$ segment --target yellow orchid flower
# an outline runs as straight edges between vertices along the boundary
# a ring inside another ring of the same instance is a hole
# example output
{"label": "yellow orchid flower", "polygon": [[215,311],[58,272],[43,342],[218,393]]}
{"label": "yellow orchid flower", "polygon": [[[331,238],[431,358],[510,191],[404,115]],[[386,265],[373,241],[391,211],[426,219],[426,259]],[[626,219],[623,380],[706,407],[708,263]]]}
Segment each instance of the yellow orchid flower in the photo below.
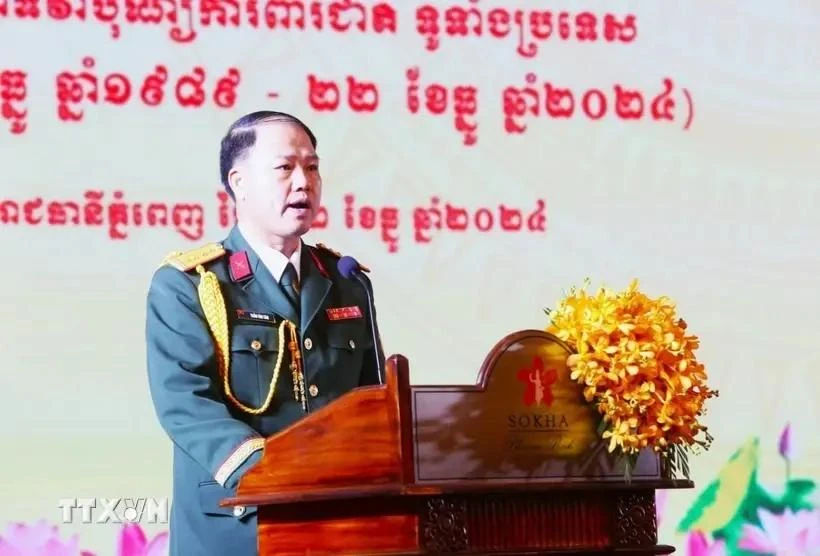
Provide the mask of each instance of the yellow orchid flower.
{"label": "yellow orchid flower", "polygon": [[569,293],[550,313],[551,323],[546,330],[571,345],[575,351],[570,366],[571,379],[584,386],[584,398],[594,405],[608,424],[601,437],[609,442],[610,451],[620,448],[627,455],[648,447],[662,452],[673,445],[682,446],[698,445],[708,447],[708,441],[695,438],[706,430],[699,420],[707,399],[718,396],[718,392],[708,388],[705,367],[694,355],[700,344],[699,338],[688,331],[688,324],[676,315],[676,304],[668,297],[651,298],[641,292],[636,278],[621,292],[601,287],[592,296],[583,288],[571,288]]}

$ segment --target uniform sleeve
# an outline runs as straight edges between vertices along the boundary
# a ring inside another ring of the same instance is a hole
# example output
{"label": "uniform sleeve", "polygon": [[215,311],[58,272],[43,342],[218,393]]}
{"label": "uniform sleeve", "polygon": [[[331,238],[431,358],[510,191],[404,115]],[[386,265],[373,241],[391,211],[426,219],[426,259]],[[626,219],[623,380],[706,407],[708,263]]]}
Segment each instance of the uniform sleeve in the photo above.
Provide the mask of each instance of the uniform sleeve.
{"label": "uniform sleeve", "polygon": [[260,459],[265,439],[244,422],[233,417],[227,407],[219,386],[215,352],[211,336],[201,310],[195,285],[185,274],[167,265],[155,273],[148,292],[146,322],[147,368],[150,393],[161,426],[176,445],[209,472],[220,485],[227,488],[234,488],[245,471]]}
{"label": "uniform sleeve", "polygon": [[[380,334],[378,326],[377,311],[375,305],[375,298],[372,285],[369,279],[365,276],[370,291],[373,298],[373,317],[374,321],[372,324],[376,332],[376,336],[374,346],[366,352],[364,359],[364,367],[361,374],[360,386],[375,385],[379,385],[379,380],[378,367],[375,365],[377,356],[383,370],[385,367],[385,358]],[[370,331],[370,323],[368,314],[368,331]]]}

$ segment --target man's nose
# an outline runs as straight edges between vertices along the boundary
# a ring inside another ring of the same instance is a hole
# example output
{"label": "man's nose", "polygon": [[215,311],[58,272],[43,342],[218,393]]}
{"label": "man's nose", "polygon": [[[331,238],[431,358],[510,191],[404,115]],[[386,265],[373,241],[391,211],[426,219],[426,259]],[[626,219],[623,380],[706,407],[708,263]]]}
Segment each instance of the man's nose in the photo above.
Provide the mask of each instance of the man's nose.
{"label": "man's nose", "polygon": [[307,189],[309,184],[309,180],[305,171],[301,166],[297,166],[292,175],[293,179],[292,185],[294,189],[299,190]]}

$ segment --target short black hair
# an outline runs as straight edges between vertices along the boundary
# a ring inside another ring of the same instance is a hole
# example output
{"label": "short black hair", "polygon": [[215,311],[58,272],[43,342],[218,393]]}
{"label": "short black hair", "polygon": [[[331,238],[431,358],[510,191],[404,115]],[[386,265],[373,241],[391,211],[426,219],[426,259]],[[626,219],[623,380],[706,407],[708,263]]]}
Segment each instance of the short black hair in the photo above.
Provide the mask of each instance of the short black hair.
{"label": "short black hair", "polygon": [[267,121],[280,121],[294,123],[303,129],[307,134],[314,149],[317,147],[317,139],[308,126],[302,121],[291,114],[275,111],[255,111],[241,117],[232,124],[221,141],[220,150],[220,174],[221,182],[232,199],[235,198],[228,179],[228,175],[236,160],[244,155],[248,149],[254,145],[256,140],[256,124]]}

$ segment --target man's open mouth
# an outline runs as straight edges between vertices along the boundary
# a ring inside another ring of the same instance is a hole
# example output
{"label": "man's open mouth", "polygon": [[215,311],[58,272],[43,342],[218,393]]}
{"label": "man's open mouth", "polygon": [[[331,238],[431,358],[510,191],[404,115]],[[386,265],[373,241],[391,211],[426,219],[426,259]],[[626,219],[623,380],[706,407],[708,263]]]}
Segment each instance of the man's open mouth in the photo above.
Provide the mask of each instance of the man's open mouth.
{"label": "man's open mouth", "polygon": [[299,201],[287,204],[285,208],[291,209],[302,210],[311,208],[311,203],[306,200],[304,201]]}

